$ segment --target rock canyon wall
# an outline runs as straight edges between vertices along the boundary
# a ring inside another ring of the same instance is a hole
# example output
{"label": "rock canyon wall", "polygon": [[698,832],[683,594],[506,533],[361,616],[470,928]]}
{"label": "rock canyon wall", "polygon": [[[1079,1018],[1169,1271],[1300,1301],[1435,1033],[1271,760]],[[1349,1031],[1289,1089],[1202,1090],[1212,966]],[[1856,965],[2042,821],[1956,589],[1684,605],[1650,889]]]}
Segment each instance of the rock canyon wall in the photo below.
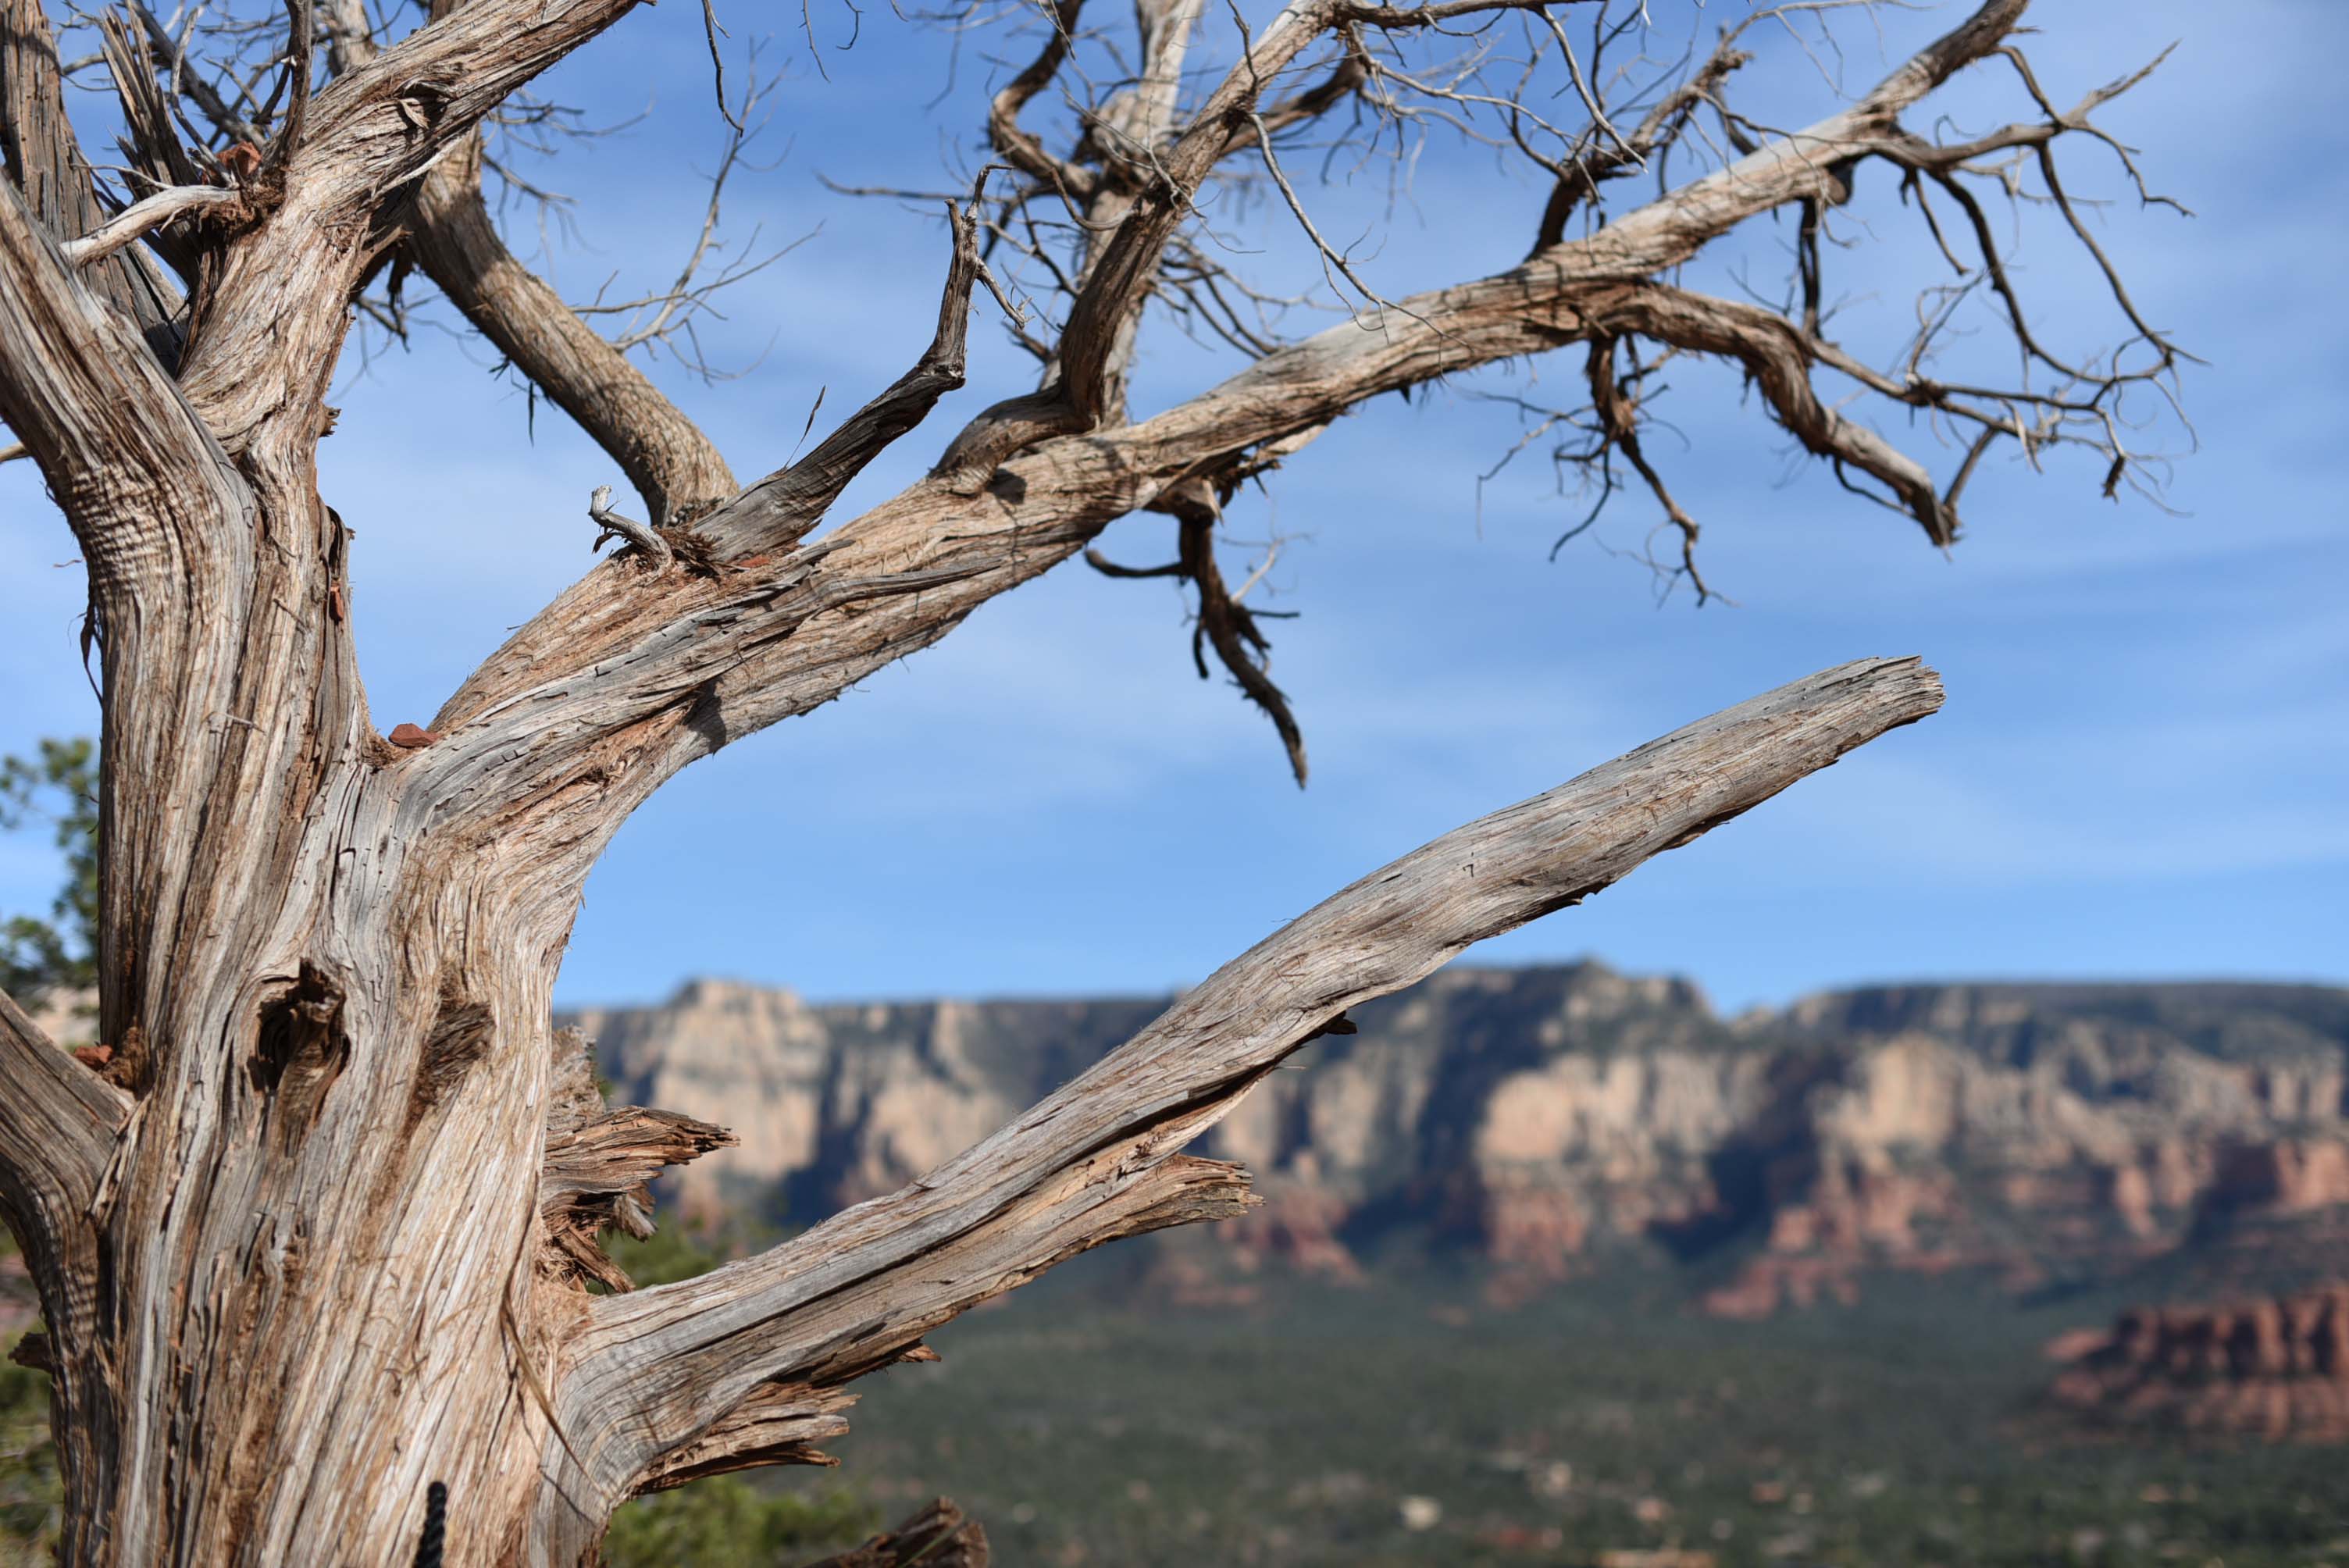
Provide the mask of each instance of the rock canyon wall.
{"label": "rock canyon wall", "polygon": [[[1736,1315],[1852,1291],[1869,1268],[1988,1269],[2019,1288],[2118,1270],[2252,1228],[2265,1248],[2300,1233],[2338,1240],[2349,1204],[2349,990],[2259,985],[1949,985],[1852,990],[1724,1020],[1689,983],[1583,965],[1506,970],[1455,967],[1354,1015],[1361,1032],[1316,1041],[1212,1132],[1203,1151],[1247,1163],[1270,1203],[1185,1256],[1186,1268],[1244,1271],[1277,1262],[1344,1277],[1366,1252],[1395,1243],[1473,1250],[1510,1289],[1603,1268],[1632,1251],[1704,1263],[1709,1306]],[[748,1211],[795,1224],[896,1187],[954,1153],[1142,1027],[1166,998],[811,1005],[785,991],[700,980],[660,1006],[577,1014],[620,1097],[728,1125],[742,1142],[688,1169],[665,1196],[688,1212]]]}

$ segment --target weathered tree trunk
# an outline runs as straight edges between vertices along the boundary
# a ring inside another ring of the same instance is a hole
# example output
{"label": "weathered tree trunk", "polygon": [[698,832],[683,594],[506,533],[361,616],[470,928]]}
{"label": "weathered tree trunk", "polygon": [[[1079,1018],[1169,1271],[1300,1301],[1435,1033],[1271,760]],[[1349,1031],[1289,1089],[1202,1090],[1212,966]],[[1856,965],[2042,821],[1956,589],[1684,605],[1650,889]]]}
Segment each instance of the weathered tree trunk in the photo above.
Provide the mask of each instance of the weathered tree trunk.
{"label": "weathered tree trunk", "polygon": [[[550,988],[575,898],[522,903],[502,890],[531,880],[498,852],[511,834],[436,830],[433,752],[360,739],[312,788],[282,797],[291,827],[259,810],[219,814],[211,864],[252,857],[233,892],[147,902],[137,961],[110,972],[100,1029],[114,1047],[102,1080],[5,1015],[31,1095],[8,1109],[83,1151],[55,1201],[16,1215],[40,1251],[73,1563],[279,1563],[331,1544],[335,1561],[396,1563],[412,1548],[430,1481],[448,1485],[450,1563],[574,1563],[592,1551],[612,1508],[630,1494],[745,1464],[815,1459],[854,1377],[917,1351],[927,1329],[1091,1244],[1245,1207],[1245,1172],[1178,1153],[1268,1071],[1350,1005],[1411,984],[1465,945],[1584,896],[1940,700],[1930,676],[1908,661],[1847,666],[1769,695],[1437,841],[1337,895],[1194,990],[1152,1029],[988,1142],[892,1197],[862,1206],[777,1251],[685,1285],[598,1298],[578,1288],[599,1261],[564,1218],[581,1199],[623,1192],[724,1137],[687,1119],[583,1106],[579,1046],[549,1036]],[[333,745],[311,731],[279,754],[316,759]]]}
{"label": "weathered tree trunk", "polygon": [[[1296,0],[1185,118],[1174,88],[1202,5],[1145,5],[1140,85],[1102,117],[1133,145],[1081,164],[1050,155],[1017,118],[1063,63],[1059,43],[998,98],[989,131],[1023,176],[1081,199],[1097,221],[1042,387],[973,419],[930,478],[808,542],[852,478],[960,383],[979,224],[959,207],[933,338],[910,370],[797,461],[740,490],[713,446],[499,245],[480,208],[475,129],[515,88],[633,9],[633,0],[435,0],[431,24],[380,49],[355,0],[292,6],[296,60],[324,25],[333,81],[295,73],[267,145],[197,163],[127,26],[104,35],[145,200],[109,219],[86,190],[38,0],[0,0],[0,403],[82,545],[103,683],[99,1069],[64,1054],[0,996],[0,1200],[41,1290],[67,1513],[63,1561],[88,1567],[409,1562],[434,1481],[446,1484],[449,1563],[582,1563],[623,1500],[730,1468],[821,1460],[857,1377],[925,1352],[926,1332],[1090,1245],[1246,1207],[1246,1172],[1181,1150],[1346,1006],[1406,986],[1473,943],[1575,902],[1940,701],[1916,661],[1862,661],[1786,686],[1437,841],[1343,891],[1219,971],[1118,1052],[971,1150],[784,1245],[685,1284],[631,1293],[594,1240],[606,1225],[643,1226],[648,1178],[726,1140],[722,1130],[659,1111],[601,1108],[578,1043],[552,1035],[549,999],[589,867],[627,814],[689,761],[833,698],[1145,507],[1174,514],[1213,645],[1303,755],[1208,548],[1220,501],[1367,397],[1567,343],[1587,346],[1609,435],[1639,462],[1614,356],[1626,336],[1735,359],[1807,448],[1882,482],[1937,540],[1955,531],[1951,489],[1812,393],[1809,372],[1840,354],[1791,321],[1659,281],[1747,216],[1841,201],[1864,159],[1940,178],[1987,148],[2044,148],[2093,108],[1941,150],[1897,119],[1953,71],[1998,49],[2023,7],[1995,0],[1847,108],[1572,240],[1551,220],[1526,262],[1281,348],[1168,412],[1125,423],[1124,375],[1161,257],[1219,162],[1346,102],[1365,77],[1358,35],[1568,0],[1447,0],[1413,10]],[[627,542],[485,660],[430,724],[379,735],[365,707],[351,637],[348,534],[317,493],[315,452],[351,299],[400,245],[627,469],[654,525],[594,509]],[[1864,381],[1882,397],[2005,431],[2054,400]],[[1696,99],[1675,96],[1607,154],[1557,173],[1578,191],[1670,145]],[[1324,36],[1348,41],[1323,85],[1258,108],[1266,87]],[[1744,59],[1725,41],[1700,77],[1707,93]],[[180,305],[133,233],[181,273]]]}

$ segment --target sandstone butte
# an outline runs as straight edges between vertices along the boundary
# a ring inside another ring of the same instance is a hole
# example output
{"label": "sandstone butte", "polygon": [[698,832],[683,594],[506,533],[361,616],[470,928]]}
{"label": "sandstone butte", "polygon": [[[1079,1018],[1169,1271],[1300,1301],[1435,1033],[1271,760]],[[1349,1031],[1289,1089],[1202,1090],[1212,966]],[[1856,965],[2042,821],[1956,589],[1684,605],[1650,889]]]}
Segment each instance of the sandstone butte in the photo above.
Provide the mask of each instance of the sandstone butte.
{"label": "sandstone butte", "polygon": [[2108,1333],[2064,1337],[2050,1346],[2051,1355],[2069,1364],[2054,1383],[2054,1398],[2088,1419],[2106,1424],[2170,1427],[2195,1432],[2247,1436],[2271,1440],[2341,1441],[2349,1439],[2349,1283],[2315,1290],[2211,1306],[2147,1307],[2123,1312]]}

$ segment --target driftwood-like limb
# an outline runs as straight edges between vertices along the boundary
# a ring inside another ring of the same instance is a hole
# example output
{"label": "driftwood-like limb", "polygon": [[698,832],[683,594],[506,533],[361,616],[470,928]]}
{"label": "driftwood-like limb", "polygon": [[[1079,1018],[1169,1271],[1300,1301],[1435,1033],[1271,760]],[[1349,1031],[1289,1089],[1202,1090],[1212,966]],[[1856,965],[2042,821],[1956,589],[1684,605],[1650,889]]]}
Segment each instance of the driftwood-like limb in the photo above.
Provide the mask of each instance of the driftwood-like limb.
{"label": "driftwood-like limb", "polygon": [[650,526],[629,518],[611,508],[612,490],[608,485],[598,485],[592,493],[588,513],[600,531],[591,548],[598,549],[611,538],[618,537],[641,554],[655,572],[666,567],[674,557],[670,544]]}
{"label": "driftwood-like limb", "polygon": [[[148,67],[148,54],[124,16],[111,12],[98,17],[100,50],[124,128],[119,143],[127,157],[134,188],[161,189],[199,183],[206,172],[249,173],[257,168],[258,153],[252,141],[262,133],[239,120],[240,143],[201,163],[181,141],[172,103]],[[149,38],[168,37],[160,22],[142,7],[133,6],[145,25]]]}
{"label": "driftwood-like limb", "polygon": [[1687,842],[1881,733],[1931,714],[1942,700],[1939,680],[1915,659],[1873,659],[1823,672],[1702,720],[1562,786],[1446,835],[1339,892],[1201,983],[1141,1035],[992,1136],[895,1193],[855,1207],[772,1251],[690,1281],[596,1302],[559,1394],[566,1424],[589,1432],[600,1487],[629,1487],[672,1447],[696,1441],[762,1386],[781,1381],[833,1386],[885,1364],[939,1324],[1099,1241],[1245,1207],[1245,1172],[1179,1153],[1278,1062],[1353,1006],[1412,985],[1469,945],[1600,892],[1651,856]]}
{"label": "driftwood-like limb", "polygon": [[83,237],[64,242],[60,248],[66,262],[81,269],[114,253],[160,228],[209,209],[228,210],[243,207],[244,199],[240,191],[209,186],[179,186],[161,191],[133,204]]}
{"label": "driftwood-like limb", "polygon": [[[22,192],[36,223],[59,241],[71,242],[98,229],[107,216],[67,113],[55,39],[41,0],[0,0],[0,145],[9,177]],[[175,322],[182,304],[177,292],[151,263],[135,254],[118,257],[85,273],[85,284],[130,317],[165,364],[176,363],[180,335]]]}
{"label": "driftwood-like limb", "polygon": [[89,1363],[90,1331],[101,1313],[100,1203],[121,1159],[120,1144],[132,1116],[131,1098],[57,1047],[5,992],[0,992],[0,1216],[17,1239],[40,1298],[47,1332],[27,1337],[26,1352],[55,1378],[52,1411],[61,1451],[77,1432],[114,1419]]}
{"label": "driftwood-like limb", "polygon": [[857,1397],[839,1388],[820,1388],[805,1384],[763,1384],[698,1437],[664,1455],[636,1483],[640,1493],[668,1490],[708,1476],[778,1464],[834,1467],[839,1461],[815,1445],[847,1433],[849,1423],[841,1413],[854,1404]]}
{"label": "driftwood-like limb", "polygon": [[[233,108],[206,77],[202,61],[190,58],[182,44],[185,35],[175,36],[163,19],[140,0],[128,0],[126,9],[146,37],[149,54],[166,68],[179,93],[199,108],[214,129],[234,143],[255,150],[268,139],[265,129]],[[141,62],[136,53],[116,46],[109,52],[109,67],[122,67],[115,84],[119,95],[126,92],[130,77],[141,77],[140,97],[155,85],[134,67]],[[165,121],[149,118],[143,110],[131,117],[145,123],[132,127],[132,140],[143,150],[155,149],[155,133]],[[129,38],[128,29],[113,33],[116,41]],[[150,105],[160,105],[160,96],[147,98]]]}
{"label": "driftwood-like limb", "polygon": [[132,583],[167,593],[179,566],[171,520],[196,510],[172,492],[191,488],[201,499],[216,466],[205,430],[125,317],[108,310],[67,268],[13,183],[0,192],[0,413],[36,457],[77,531],[100,585]]}

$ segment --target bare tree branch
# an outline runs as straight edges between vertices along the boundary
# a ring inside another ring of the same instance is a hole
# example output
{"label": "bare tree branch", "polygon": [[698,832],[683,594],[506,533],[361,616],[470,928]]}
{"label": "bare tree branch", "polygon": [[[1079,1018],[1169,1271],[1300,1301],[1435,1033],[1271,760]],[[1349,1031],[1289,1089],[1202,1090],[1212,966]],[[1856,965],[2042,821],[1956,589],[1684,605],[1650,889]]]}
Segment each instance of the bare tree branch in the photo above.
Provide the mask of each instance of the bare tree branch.
{"label": "bare tree branch", "polygon": [[953,246],[933,339],[911,369],[830,434],[805,457],[753,485],[704,530],[719,552],[789,547],[813,530],[847,484],[887,448],[923,421],[940,398],[965,383],[968,324],[973,287],[988,276],[978,250],[976,224],[965,210],[949,201],[944,205]]}
{"label": "bare tree branch", "polygon": [[[518,260],[498,233],[481,191],[484,145],[476,129],[427,173],[414,198],[408,248],[419,266],[475,327],[612,457],[646,501],[656,527],[688,520],[735,496],[740,488],[725,460],[703,431],[628,361],[624,346],[615,346],[585,324],[544,281]],[[360,0],[330,0],[327,26],[331,63],[338,75],[371,62],[378,53]],[[457,10],[466,0],[433,0],[436,18]],[[726,160],[730,167],[742,139],[739,124]]]}
{"label": "bare tree branch", "polygon": [[[1114,138],[1127,163],[1147,171],[1148,179],[1116,185],[1112,204],[1086,212],[1087,230],[1107,232],[1105,242],[1089,248],[1044,387],[991,407],[959,433],[935,470],[958,491],[970,494],[1009,455],[1053,437],[1089,430],[1123,413],[1123,380],[1136,322],[1175,230],[1188,218],[1200,184],[1235,145],[1268,87],[1330,26],[1360,18],[1337,0],[1291,0],[1257,39],[1245,39],[1240,57],[1169,147],[1159,149],[1189,36],[1204,9],[1204,0],[1173,0],[1143,11],[1155,54],[1146,64],[1129,128]],[[1537,0],[1470,0],[1465,9],[1501,9]]]}
{"label": "bare tree branch", "polygon": [[[1743,365],[1764,397],[1774,417],[1814,453],[1881,480],[1937,545],[1954,543],[1957,532],[1956,513],[1943,504],[1925,467],[1895,449],[1874,430],[1844,418],[1817,397],[1809,372],[1818,356],[1799,325],[1772,312],[1658,284],[1626,290],[1603,299],[1591,315],[1619,332],[1633,332],[1682,350],[1731,357]],[[1658,484],[1634,446],[1625,451]]]}
{"label": "bare tree branch", "polygon": [[180,186],[160,191],[127,208],[81,238],[67,240],[59,248],[67,263],[79,270],[113,254],[163,226],[188,219],[208,209],[242,209],[245,201],[241,191],[209,186]]}
{"label": "bare tree branch", "polygon": [[669,542],[652,528],[620,514],[610,507],[611,486],[599,486],[592,492],[589,514],[600,531],[591,548],[597,549],[616,536],[639,552],[655,572],[667,566],[675,556]]}
{"label": "bare tree branch", "polygon": [[1811,676],[1701,721],[1555,789],[1448,834],[1337,893],[1195,987],[1143,1034],[985,1140],[892,1195],[860,1205],[775,1250],[690,1281],[600,1301],[560,1385],[565,1421],[586,1432],[597,1487],[626,1489],[765,1387],[835,1385],[886,1362],[940,1324],[1092,1243],[1152,1226],[1235,1212],[1246,1204],[1245,1172],[1179,1153],[1289,1053],[1350,1006],[1411,985],[1472,944],[1590,896],[1661,851],[1687,842],[1887,730],[1925,717],[1940,706],[1940,682],[1914,659],[1861,661]]}
{"label": "bare tree branch", "polygon": [[0,414],[34,453],[72,524],[101,586],[131,583],[168,593],[178,566],[171,518],[191,516],[190,500],[200,500],[217,465],[207,433],[126,317],[109,310],[71,274],[54,241],[39,227],[13,182],[0,192]]}
{"label": "bare tree branch", "polygon": [[367,14],[366,0],[317,0],[317,14],[325,34],[330,72],[337,77],[374,58],[378,50],[374,24]]}
{"label": "bare tree branch", "polygon": [[1713,99],[1729,75],[1751,61],[1751,55],[1733,46],[1742,26],[1727,31],[1702,67],[1652,107],[1628,138],[1614,138],[1597,142],[1565,160],[1540,159],[1557,179],[1539,222],[1533,254],[1564,242],[1570,214],[1597,201],[1603,183],[1642,168],[1675,139],[1694,111]]}
{"label": "bare tree branch", "polygon": [[233,246],[202,309],[181,380],[224,447],[240,450],[269,419],[315,424],[323,378],[341,338],[347,301],[375,252],[365,242],[376,217],[411,180],[455,151],[471,131],[514,91],[632,9],[636,0],[478,0],[426,26],[337,77],[308,102],[296,145],[288,140],[257,194],[274,209],[267,219]]}
{"label": "bare tree branch", "polygon": [[1019,113],[1056,76],[1068,57],[1071,36],[1081,11],[1082,0],[1061,0],[1048,8],[1049,32],[1044,46],[1035,60],[1004,85],[991,100],[988,113],[988,130],[996,155],[1008,164],[1060,192],[1073,206],[1090,192],[1093,176],[1081,167],[1051,157],[1039,139],[1019,125]]}
{"label": "bare tree branch", "polygon": [[516,258],[499,237],[482,200],[480,182],[481,143],[476,133],[425,177],[415,199],[416,220],[409,244],[419,265],[471,323],[612,457],[646,501],[656,526],[688,520],[733,498],[740,488],[715,444],[617,349],[580,318],[547,284]]}
{"label": "bare tree branch", "polygon": [[[1232,484],[1259,452],[1320,428],[1366,398],[1502,360],[1631,333],[1733,358],[1758,378],[1775,415],[1815,451],[1884,485],[1934,539],[1955,537],[1956,518],[1920,465],[1825,404],[1809,385],[1810,366],[1845,361],[1772,313],[1702,297],[1651,281],[1749,217],[1793,203],[1847,200],[1852,163],[1906,145],[1897,114],[1965,61],[1991,50],[2020,11],[2019,0],[1994,0],[1849,108],[1810,127],[1758,143],[1754,151],[1500,274],[1408,297],[1365,327],[1349,323],[1263,356],[1219,386],[1139,424],[1047,439],[972,481],[968,463],[999,449],[1008,428],[1001,405],[968,426],[934,477],[834,531],[820,562],[792,547],[813,522],[803,508],[754,511],[746,500],[696,525],[727,571],[718,579],[647,593],[599,573],[569,591],[475,672],[431,725],[459,747],[432,759],[450,788],[479,789],[461,755],[513,757],[508,728],[535,715],[562,714],[579,748],[541,747],[510,763],[512,783],[478,799],[560,799],[572,769],[594,768],[612,825],[677,769],[730,739],[828,701],[863,676],[942,636],[979,603],[1079,552],[1111,521],[1195,482]],[[1263,77],[1304,45],[1276,28],[1258,39],[1192,121],[1171,168],[1179,191],[1224,145],[1221,116],[1246,116],[1247,59]],[[1172,221],[1164,195],[1140,202],[1109,244]],[[631,768],[615,776],[598,738],[625,730],[634,738]],[[583,856],[602,842],[601,833],[577,842]]]}
{"label": "bare tree branch", "polygon": [[[60,241],[75,241],[98,228],[105,219],[93,178],[67,115],[56,42],[40,0],[0,0],[0,153],[5,153],[8,176],[22,192],[36,223]],[[112,304],[129,314],[164,364],[174,365],[178,358],[180,297],[152,264],[136,254],[118,258],[91,273],[84,282]]]}

